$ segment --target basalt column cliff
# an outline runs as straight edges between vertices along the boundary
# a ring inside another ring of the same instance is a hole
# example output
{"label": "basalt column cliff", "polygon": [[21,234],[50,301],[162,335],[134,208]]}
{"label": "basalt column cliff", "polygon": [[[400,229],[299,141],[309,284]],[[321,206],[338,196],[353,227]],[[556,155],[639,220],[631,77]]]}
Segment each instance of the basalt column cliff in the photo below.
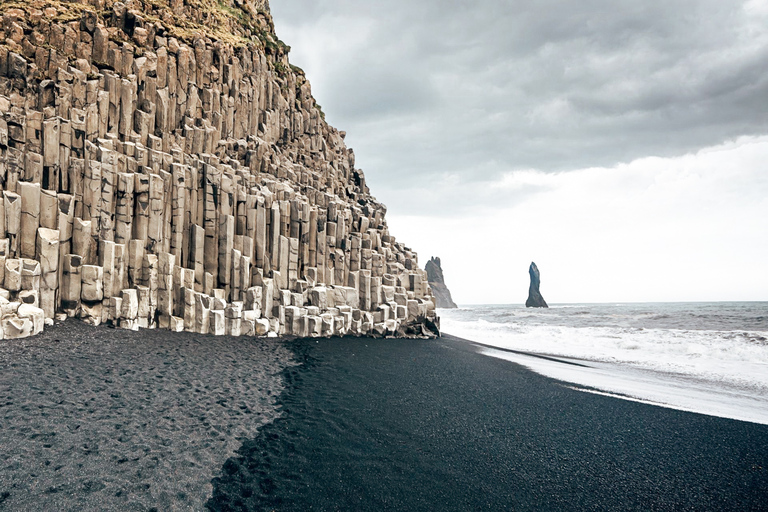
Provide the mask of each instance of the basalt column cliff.
{"label": "basalt column cliff", "polygon": [[0,2],[0,286],[0,334],[8,339],[38,332],[53,318],[78,317],[92,324],[107,322],[128,329],[155,327],[215,334],[376,335],[427,335],[437,330],[434,302],[424,271],[419,269],[417,256],[388,233],[384,207],[371,196],[343,133],[327,125],[301,69],[289,65],[288,47],[276,37],[266,0],[156,0],[117,2],[111,0]]}

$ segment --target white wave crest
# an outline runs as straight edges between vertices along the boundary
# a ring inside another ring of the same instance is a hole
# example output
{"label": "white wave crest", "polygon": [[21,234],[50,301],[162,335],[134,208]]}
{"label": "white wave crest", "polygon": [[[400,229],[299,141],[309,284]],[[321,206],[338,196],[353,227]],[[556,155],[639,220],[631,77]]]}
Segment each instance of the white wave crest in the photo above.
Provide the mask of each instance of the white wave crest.
{"label": "white wave crest", "polygon": [[626,364],[640,368],[692,377],[712,382],[753,389],[758,388],[768,393],[768,332],[748,331],[729,331],[643,328],[608,326],[575,327],[559,325],[544,325],[515,321],[515,317],[508,318],[506,322],[490,321],[483,318],[460,318],[443,310],[441,323],[444,332],[473,341],[502,348],[577,359]]}

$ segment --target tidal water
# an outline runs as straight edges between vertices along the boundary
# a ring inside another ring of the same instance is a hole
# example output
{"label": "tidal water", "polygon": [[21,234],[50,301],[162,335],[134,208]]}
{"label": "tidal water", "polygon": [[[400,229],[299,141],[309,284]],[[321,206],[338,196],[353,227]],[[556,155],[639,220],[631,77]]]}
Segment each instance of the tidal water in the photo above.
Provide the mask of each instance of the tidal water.
{"label": "tidal water", "polygon": [[700,413],[768,424],[768,302],[718,302],[714,303],[627,303],[605,304],[556,304],[547,309],[528,309],[521,305],[488,305],[468,306],[455,310],[440,310],[442,331],[489,346],[484,353],[522,364],[537,372],[575,385],[581,390],[612,395]]}

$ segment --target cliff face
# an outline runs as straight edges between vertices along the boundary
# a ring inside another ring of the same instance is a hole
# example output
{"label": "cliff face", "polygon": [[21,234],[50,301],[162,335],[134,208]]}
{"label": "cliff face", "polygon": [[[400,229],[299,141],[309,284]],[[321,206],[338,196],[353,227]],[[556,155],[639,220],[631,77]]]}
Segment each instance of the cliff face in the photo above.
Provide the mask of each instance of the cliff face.
{"label": "cliff face", "polygon": [[79,317],[94,325],[107,321],[124,328],[159,327],[203,333],[327,335],[338,334],[419,335],[437,332],[433,297],[416,255],[388,233],[384,207],[372,197],[342,133],[327,124],[302,71],[288,63],[289,48],[277,38],[266,0],[157,0],[118,2],[112,0],[0,2],[0,190],[0,299],[2,336],[15,338],[37,332],[52,318]]}
{"label": "cliff face", "polygon": [[432,257],[427,263],[425,267],[427,274],[427,278],[436,302],[436,307],[443,308],[457,308],[458,306],[453,302],[450,291],[445,284],[443,273],[441,266],[440,258]]}

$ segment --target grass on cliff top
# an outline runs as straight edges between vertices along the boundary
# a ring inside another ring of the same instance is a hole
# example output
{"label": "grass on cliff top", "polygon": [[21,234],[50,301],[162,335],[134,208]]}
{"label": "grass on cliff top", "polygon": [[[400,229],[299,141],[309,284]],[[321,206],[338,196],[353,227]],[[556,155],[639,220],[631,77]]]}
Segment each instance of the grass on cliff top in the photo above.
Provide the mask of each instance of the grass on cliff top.
{"label": "grass on cliff top", "polygon": [[[135,0],[126,2],[128,10],[137,12],[147,22],[161,24],[171,36],[189,42],[200,36],[208,37],[238,46],[255,44],[265,48],[270,47],[276,54],[280,51],[286,53],[291,49],[274,35],[274,27],[270,13],[263,10],[249,11],[241,7],[231,0],[182,0],[186,9],[174,10],[169,0]],[[14,8],[25,12],[29,18],[30,13],[36,10],[43,11],[48,8],[56,8],[57,14],[47,19],[53,22],[64,23],[80,20],[83,11],[93,11],[97,13],[102,22],[111,17],[113,5],[119,0],[104,0],[102,9],[85,2],[61,0],[0,0],[0,13]]]}

